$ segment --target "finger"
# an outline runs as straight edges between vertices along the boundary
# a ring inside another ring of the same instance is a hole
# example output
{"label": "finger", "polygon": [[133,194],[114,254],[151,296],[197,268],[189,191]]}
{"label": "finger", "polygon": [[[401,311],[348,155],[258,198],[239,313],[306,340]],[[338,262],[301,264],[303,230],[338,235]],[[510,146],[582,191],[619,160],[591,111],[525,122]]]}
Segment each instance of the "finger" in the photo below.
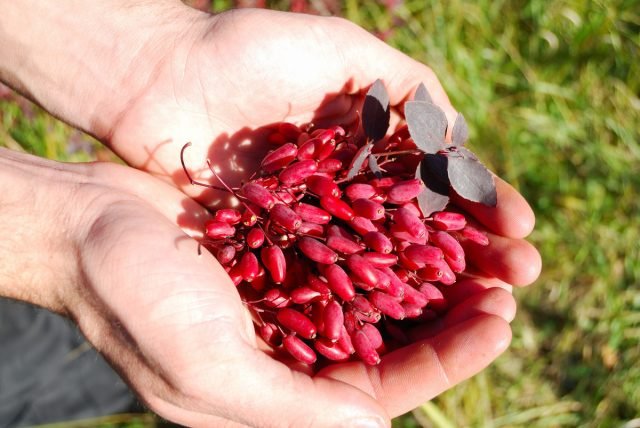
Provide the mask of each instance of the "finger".
{"label": "finger", "polygon": [[456,195],[451,198],[454,202],[473,216],[488,229],[494,233],[508,237],[515,238],[523,238],[529,235],[533,229],[535,222],[535,217],[533,211],[524,198],[514,188],[499,177],[494,177],[496,186],[497,196],[497,205],[492,207],[466,200]]}
{"label": "finger", "polygon": [[512,293],[512,286],[496,278],[492,278],[475,277],[462,279],[451,286],[446,286],[440,287],[440,289],[447,302],[448,307],[453,307],[459,304],[473,296],[488,289],[495,288],[501,289],[510,294]]}
{"label": "finger", "polygon": [[405,413],[482,370],[506,349],[511,339],[511,331],[507,322],[501,318],[493,315],[482,315],[463,322],[445,330],[437,336],[420,341],[385,355],[378,366],[369,366],[356,362],[328,367],[321,374],[353,385],[367,392],[376,398],[392,418]]}
{"label": "finger", "polygon": [[540,274],[542,265],[541,256],[533,245],[522,239],[513,239],[488,233],[489,245],[483,246],[470,241],[463,242],[464,251],[469,261],[480,270],[505,282],[517,286],[525,286],[534,282]]}

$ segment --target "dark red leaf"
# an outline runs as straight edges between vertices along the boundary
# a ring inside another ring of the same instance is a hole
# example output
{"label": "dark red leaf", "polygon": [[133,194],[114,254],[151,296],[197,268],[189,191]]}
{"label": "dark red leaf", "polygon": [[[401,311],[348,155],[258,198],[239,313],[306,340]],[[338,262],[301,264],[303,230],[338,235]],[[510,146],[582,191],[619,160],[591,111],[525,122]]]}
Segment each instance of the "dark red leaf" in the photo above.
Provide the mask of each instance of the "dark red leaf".
{"label": "dark red leaf", "polygon": [[465,119],[463,115],[459,113],[455,121],[452,132],[452,141],[453,145],[459,147],[463,146],[468,139],[468,127]]}
{"label": "dark red leaf", "polygon": [[362,119],[364,131],[367,137],[374,141],[378,140],[385,136],[389,126],[390,115],[389,102],[389,96],[384,85],[379,78],[373,84],[367,93],[365,97],[362,113]]}
{"label": "dark red leaf", "polygon": [[416,145],[420,150],[426,153],[436,153],[445,148],[445,135],[447,127],[447,120],[443,111],[437,105],[424,101],[410,101],[405,103],[405,116],[410,134]]}
{"label": "dark red leaf", "polygon": [[479,202],[488,206],[495,206],[497,203],[497,196],[493,175],[473,156],[465,156],[461,153],[454,153],[448,156],[448,176],[452,187],[461,197],[474,202]]}

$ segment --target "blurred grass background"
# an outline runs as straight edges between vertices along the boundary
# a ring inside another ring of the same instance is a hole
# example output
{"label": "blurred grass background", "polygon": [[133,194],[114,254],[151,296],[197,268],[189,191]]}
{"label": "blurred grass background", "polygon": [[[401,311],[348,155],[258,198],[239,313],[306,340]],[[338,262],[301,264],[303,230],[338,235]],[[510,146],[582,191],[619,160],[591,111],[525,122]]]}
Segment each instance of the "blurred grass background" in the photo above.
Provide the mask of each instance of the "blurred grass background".
{"label": "blurred grass background", "polygon": [[[640,47],[640,0],[591,1],[587,0],[546,1],[464,0],[435,1],[415,0],[357,1],[194,1],[192,5],[216,12],[239,6],[264,6],[276,9],[340,15],[356,22],[414,58],[430,65],[437,73],[455,105],[465,115],[471,129],[471,145],[493,170],[520,189],[535,210],[538,225],[530,240],[541,249],[544,265],[541,279],[530,288],[515,291],[519,305],[511,348],[484,372],[393,422],[395,427],[640,427],[640,328]],[[60,160],[114,159],[113,155],[86,136],[66,126],[17,96],[0,90],[0,145]],[[125,419],[90,421],[78,426],[154,426],[155,418],[143,417],[129,422]]]}

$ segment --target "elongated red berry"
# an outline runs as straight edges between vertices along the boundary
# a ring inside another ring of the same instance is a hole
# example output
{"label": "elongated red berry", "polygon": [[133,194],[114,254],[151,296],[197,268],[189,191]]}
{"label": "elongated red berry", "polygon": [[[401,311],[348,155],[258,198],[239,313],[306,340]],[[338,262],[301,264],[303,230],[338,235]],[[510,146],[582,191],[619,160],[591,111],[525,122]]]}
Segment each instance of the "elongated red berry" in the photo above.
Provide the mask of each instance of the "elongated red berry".
{"label": "elongated red berry", "polygon": [[306,304],[322,296],[318,291],[316,291],[309,287],[298,287],[291,291],[290,295],[292,303],[299,304]]}
{"label": "elongated red berry", "polygon": [[364,247],[360,244],[350,239],[345,238],[341,236],[329,236],[326,241],[326,245],[332,249],[342,254],[353,254],[358,253],[364,251]]}
{"label": "elongated red berry", "polygon": [[249,201],[260,207],[268,210],[272,208],[276,201],[275,197],[264,187],[259,184],[252,182],[243,185],[241,191],[242,195],[246,197]]}
{"label": "elongated red berry", "polygon": [[227,264],[234,260],[236,253],[236,248],[231,245],[226,245],[217,250],[216,256],[217,260],[222,264]]}
{"label": "elongated red berry", "polygon": [[247,209],[243,212],[241,221],[243,225],[250,227],[255,225],[257,222],[257,215],[251,210]]}
{"label": "elongated red berry", "polygon": [[310,237],[301,237],[297,244],[300,251],[310,259],[318,263],[325,264],[332,264],[337,261],[338,255],[330,248],[318,240]]}
{"label": "elongated red berry", "polygon": [[330,222],[331,216],[328,212],[316,206],[309,204],[300,202],[294,207],[294,211],[305,221],[320,224],[326,224]]}
{"label": "elongated red berry", "polygon": [[[427,233],[422,237],[419,238],[414,236],[408,232],[403,228],[397,224],[392,224],[389,230],[390,235],[397,240],[398,244],[411,243],[415,243],[423,245],[427,243],[428,237]],[[400,248],[403,245],[399,245]]]}
{"label": "elongated red berry", "polygon": [[342,267],[336,264],[332,264],[325,267],[323,271],[323,274],[327,280],[329,288],[344,301],[351,301],[355,296],[355,289],[351,280]]}
{"label": "elongated red berry", "polygon": [[377,192],[376,188],[369,184],[365,183],[353,183],[346,187],[345,192],[346,197],[353,201],[357,199],[368,199],[375,195]]}
{"label": "elongated red berry", "polygon": [[446,308],[447,304],[446,300],[443,295],[441,291],[434,285],[428,282],[425,282],[420,285],[419,291],[428,299],[428,307],[429,307],[435,310],[440,310]]}
{"label": "elongated red berry", "polygon": [[332,341],[324,337],[314,340],[314,347],[319,354],[332,361],[344,361],[348,359],[349,355],[339,344]]}
{"label": "elongated red berry", "polygon": [[385,254],[389,254],[393,249],[393,245],[390,239],[383,234],[377,231],[372,231],[364,235],[363,240],[366,246],[370,249],[377,252]]}
{"label": "elongated red berry", "polygon": [[321,294],[322,298],[325,299],[329,297],[331,293],[331,290],[328,285],[326,281],[323,280],[317,276],[313,274],[309,273],[307,277],[307,281],[306,283],[308,287],[316,291]]}
{"label": "elongated red berry", "polygon": [[404,297],[404,291],[405,283],[396,275],[394,271],[389,268],[385,267],[378,270],[386,274],[390,281],[388,287],[383,291],[396,299],[401,302]]}
{"label": "elongated red berry", "polygon": [[415,179],[400,181],[391,186],[387,192],[387,201],[393,203],[401,204],[410,201],[419,195],[425,187],[421,179],[415,178]]}
{"label": "elongated red berry", "polygon": [[307,364],[311,364],[316,363],[317,357],[314,351],[305,343],[295,335],[286,335],[283,340],[283,345],[286,350],[296,359],[301,362]]}
{"label": "elongated red berry", "polygon": [[378,190],[383,189],[387,189],[394,185],[396,183],[400,181],[401,181],[401,179],[397,177],[384,177],[382,178],[376,178],[369,180],[368,184],[372,185],[372,186]]}
{"label": "elongated red berry", "polygon": [[322,161],[327,159],[334,152],[336,145],[336,140],[330,140],[316,148],[314,155],[315,159]]}
{"label": "elongated red berry", "polygon": [[318,129],[316,130],[311,134],[313,138],[317,138],[324,144],[331,140],[335,138],[335,129],[331,128],[327,129]]}
{"label": "elongated red berry", "polygon": [[338,198],[334,196],[322,196],[320,199],[320,205],[328,212],[332,215],[342,220],[348,221],[352,219],[355,215],[353,209],[345,202]]}
{"label": "elongated red berry", "polygon": [[258,330],[260,336],[264,341],[272,346],[279,346],[282,342],[282,336],[281,332],[274,323],[266,322],[259,327]]}
{"label": "elongated red berry", "polygon": [[243,277],[244,281],[251,282],[255,278],[258,273],[259,269],[259,264],[256,255],[249,251],[243,254],[237,266],[239,272]]}
{"label": "elongated red berry", "polygon": [[316,161],[309,159],[295,162],[287,166],[285,169],[281,171],[278,177],[283,184],[289,186],[295,185],[301,183],[317,171],[317,165]]}
{"label": "elongated red berry", "polygon": [[354,354],[355,350],[352,343],[350,335],[347,331],[346,327],[343,324],[340,337],[337,343],[337,345],[349,355]]}
{"label": "elongated red berry", "polygon": [[361,255],[371,264],[377,268],[395,266],[398,262],[398,256],[394,254],[389,254],[377,252],[366,252]]}
{"label": "elongated red berry", "polygon": [[259,247],[263,244],[265,239],[265,235],[263,231],[260,227],[253,227],[247,234],[246,238],[246,242],[249,247],[254,249]]}
{"label": "elongated red berry", "polygon": [[423,307],[422,307],[418,305],[402,301],[401,304],[405,313],[406,318],[416,318],[422,315],[423,311]]}
{"label": "elongated red berry", "polygon": [[420,218],[406,208],[400,207],[393,214],[393,221],[400,227],[405,230],[414,237],[419,238],[426,236],[427,232],[426,228]]}
{"label": "elongated red berry", "polygon": [[455,259],[450,258],[448,255],[445,255],[445,260],[453,272],[461,273],[462,272],[466,269],[466,262],[464,257],[459,258]]}
{"label": "elongated red berry", "polygon": [[274,308],[282,308],[287,307],[290,303],[290,298],[288,294],[282,289],[275,288],[267,291],[264,295],[264,301],[263,299],[265,305]]}
{"label": "elongated red berry", "polygon": [[373,325],[369,323],[366,323],[362,325],[361,329],[367,336],[372,346],[376,349],[380,348],[383,344],[383,339],[381,334],[379,330]]}
{"label": "elongated red berry", "polygon": [[225,222],[215,220],[211,220],[206,223],[205,228],[205,232],[206,236],[212,239],[219,239],[229,237],[234,235],[236,231],[233,226]]}
{"label": "elongated red berry", "polygon": [[408,284],[404,283],[404,297],[403,301],[420,307],[424,307],[427,305],[428,301],[427,297],[422,293],[413,287]]}
{"label": "elongated red berry", "polygon": [[263,247],[261,251],[261,258],[262,262],[269,272],[272,278],[275,283],[280,283],[284,281],[286,274],[286,260],[281,248],[276,245],[270,245],[272,246]]}
{"label": "elongated red berry", "polygon": [[351,304],[356,311],[366,314],[371,314],[375,311],[373,307],[369,301],[362,295],[358,294],[351,302]]}
{"label": "elongated red berry", "polygon": [[215,220],[223,222],[234,225],[240,222],[242,215],[239,210],[233,209],[220,209],[215,211],[214,218]]}
{"label": "elongated red berry", "polygon": [[443,251],[439,248],[434,246],[428,245],[412,244],[404,250],[405,255],[416,263],[422,266],[426,264],[434,263],[444,258]]}
{"label": "elongated red berry", "polygon": [[471,241],[481,245],[485,246],[489,244],[489,240],[486,234],[475,228],[468,225],[462,229],[461,234],[464,238]]}
{"label": "elongated red berry", "polygon": [[307,339],[312,339],[316,337],[317,330],[316,327],[309,318],[297,310],[290,308],[284,308],[277,312],[276,318],[280,324],[290,330]]}
{"label": "elongated red berry", "polygon": [[385,208],[380,204],[369,199],[360,198],[354,200],[351,206],[356,215],[364,217],[371,220],[379,220],[385,217]]}
{"label": "elongated red berry", "polygon": [[452,236],[448,233],[443,231],[436,231],[430,234],[429,239],[432,243],[441,249],[446,256],[456,262],[464,262],[464,251],[462,247],[458,241]]}
{"label": "elongated red berry", "polygon": [[377,231],[378,229],[372,222],[372,221],[366,218],[359,216],[355,216],[350,220],[349,226],[360,235],[363,236],[367,233],[373,231]]}
{"label": "elongated red berry", "polygon": [[445,285],[450,285],[456,282],[456,278],[455,274],[444,260],[440,261],[440,262],[425,266],[425,268],[420,269],[418,272],[419,277],[424,280],[429,275],[425,275],[426,271],[431,271],[431,276],[438,277],[435,279]]}
{"label": "elongated red berry", "polygon": [[298,149],[296,145],[292,143],[286,143],[267,154],[261,163],[262,169],[267,172],[273,172],[285,167],[291,163],[296,158],[298,151]]}
{"label": "elongated red berry", "polygon": [[381,360],[377,352],[371,343],[366,333],[358,329],[351,337],[352,341],[355,351],[359,358],[367,364],[371,365],[375,365],[379,364]]}
{"label": "elongated red berry", "polygon": [[323,160],[318,163],[318,173],[322,172],[327,173],[334,173],[342,169],[343,163],[338,159],[329,158]]}
{"label": "elongated red berry", "polygon": [[301,217],[297,214],[290,208],[283,204],[277,204],[271,209],[270,214],[270,220],[275,223],[283,227],[289,231],[295,231],[301,226],[302,222]]}
{"label": "elongated red berry", "polygon": [[376,286],[378,279],[378,275],[376,274],[376,270],[368,261],[358,254],[354,254],[347,257],[346,262],[347,266],[349,269],[357,279],[369,288],[373,288]]}
{"label": "elongated red berry", "polygon": [[446,231],[461,230],[466,226],[466,221],[465,216],[459,213],[447,212],[438,212],[432,215],[432,223],[435,228]]}
{"label": "elongated red berry", "polygon": [[325,236],[325,233],[323,225],[315,223],[303,221],[300,227],[298,228],[297,233],[301,235],[307,235],[320,238]]}
{"label": "elongated red berry", "polygon": [[341,329],[344,324],[344,317],[343,308],[341,304],[334,300],[332,300],[324,307],[324,328],[323,335],[327,338],[334,342],[338,340],[341,333]]}
{"label": "elongated red berry", "polygon": [[317,175],[312,175],[307,179],[306,183],[310,191],[320,197],[327,196],[339,197],[341,193],[339,188],[337,184],[331,179],[323,176]]}
{"label": "elongated red berry", "polygon": [[394,319],[400,320],[405,318],[405,314],[403,309],[399,302],[393,297],[385,293],[380,291],[375,290],[370,293],[369,298],[370,301],[374,307],[384,314]]}

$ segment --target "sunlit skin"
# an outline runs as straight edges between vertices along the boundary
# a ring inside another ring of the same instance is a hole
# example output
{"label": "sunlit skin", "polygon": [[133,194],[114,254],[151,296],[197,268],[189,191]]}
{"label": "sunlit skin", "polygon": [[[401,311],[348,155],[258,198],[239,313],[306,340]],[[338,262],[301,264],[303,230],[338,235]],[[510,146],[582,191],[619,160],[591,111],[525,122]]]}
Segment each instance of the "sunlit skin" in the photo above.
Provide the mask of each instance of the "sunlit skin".
{"label": "sunlit skin", "polygon": [[[381,425],[482,370],[509,346],[515,303],[509,287],[529,285],[541,271],[539,253],[524,239],[533,229],[534,215],[523,197],[510,185],[496,177],[498,204],[493,208],[456,200],[456,204],[490,234],[487,248],[464,248],[478,277],[460,280],[447,297],[453,307],[442,320],[409,333],[414,343],[383,356],[380,364],[372,367],[357,361],[332,365],[318,371],[273,358],[269,349],[257,340],[252,322],[228,276],[210,253],[198,254],[198,243],[187,234],[201,232],[210,214],[195,201],[213,203],[220,195],[189,185],[180,164],[180,150],[187,141],[193,143],[186,162],[201,181],[213,181],[204,164],[208,158],[224,179],[237,184],[257,168],[266,149],[260,128],[276,122],[331,124],[353,122],[367,88],[378,78],[383,80],[396,110],[423,81],[452,124],[456,114],[432,70],[396,51],[353,24],[339,19],[244,9],[211,17],[174,3],[171,15],[177,31],[156,41],[152,49],[141,49],[129,78],[112,93],[96,96],[104,112],[99,121],[57,110],[55,101],[34,97],[65,120],[101,138],[129,164],[145,172],[110,164],[60,165],[0,151],[0,160],[10,167],[1,170],[22,189],[36,189],[43,201],[66,216],[36,220],[28,225],[36,235],[65,247],[53,258],[61,286],[53,288],[49,274],[25,282],[25,290],[15,290],[0,282],[2,294],[33,302],[69,315],[151,409],[167,419],[189,426],[351,426],[366,418]],[[40,175],[28,173],[30,167],[44,171]]]}

